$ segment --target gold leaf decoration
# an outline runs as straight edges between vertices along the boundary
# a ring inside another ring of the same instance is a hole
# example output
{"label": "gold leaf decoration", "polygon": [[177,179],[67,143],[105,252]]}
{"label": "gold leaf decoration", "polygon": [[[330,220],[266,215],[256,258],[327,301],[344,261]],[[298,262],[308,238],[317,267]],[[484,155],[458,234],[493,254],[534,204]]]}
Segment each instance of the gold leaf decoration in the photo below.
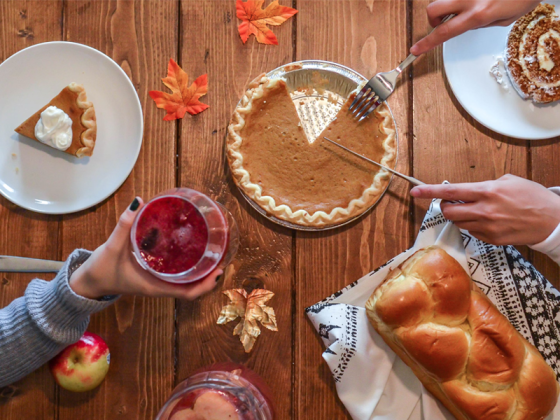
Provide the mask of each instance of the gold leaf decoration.
{"label": "gold leaf decoration", "polygon": [[244,348],[247,353],[251,351],[261,331],[258,322],[269,330],[278,331],[275,313],[273,308],[265,305],[275,294],[265,289],[255,289],[248,296],[244,289],[231,289],[223,292],[231,301],[223,307],[217,322],[219,324],[225,324],[238,318],[242,319],[234,329],[233,335],[239,335]]}

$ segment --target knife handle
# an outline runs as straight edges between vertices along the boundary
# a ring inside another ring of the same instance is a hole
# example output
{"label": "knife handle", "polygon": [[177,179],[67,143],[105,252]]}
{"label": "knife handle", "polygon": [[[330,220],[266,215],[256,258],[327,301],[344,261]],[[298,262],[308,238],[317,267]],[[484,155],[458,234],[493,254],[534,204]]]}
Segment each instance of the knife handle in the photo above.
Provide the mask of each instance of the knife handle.
{"label": "knife handle", "polygon": [[58,272],[64,264],[65,262],[21,257],[7,256],[0,256],[0,272],[21,272],[44,273]]}

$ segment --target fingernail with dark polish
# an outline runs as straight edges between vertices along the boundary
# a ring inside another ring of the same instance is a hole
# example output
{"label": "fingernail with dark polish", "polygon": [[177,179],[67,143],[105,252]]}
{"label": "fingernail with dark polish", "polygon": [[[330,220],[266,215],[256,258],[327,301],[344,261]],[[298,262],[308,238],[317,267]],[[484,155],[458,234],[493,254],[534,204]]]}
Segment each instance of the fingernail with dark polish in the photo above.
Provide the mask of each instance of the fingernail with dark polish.
{"label": "fingernail with dark polish", "polygon": [[216,283],[220,282],[223,278],[224,276],[225,275],[221,274],[217,276],[216,279]]}
{"label": "fingernail with dark polish", "polygon": [[135,198],[131,204],[129,208],[132,211],[136,211],[138,208],[140,204],[140,203],[138,199],[139,198]]}

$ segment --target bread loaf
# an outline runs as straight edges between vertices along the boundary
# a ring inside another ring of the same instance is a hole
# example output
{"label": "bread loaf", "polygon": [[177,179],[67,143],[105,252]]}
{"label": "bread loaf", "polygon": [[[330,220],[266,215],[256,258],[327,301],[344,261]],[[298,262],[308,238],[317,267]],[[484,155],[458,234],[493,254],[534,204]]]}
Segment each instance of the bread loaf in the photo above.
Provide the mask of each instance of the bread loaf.
{"label": "bread loaf", "polygon": [[554,408],[558,399],[559,386],[554,372],[533,345],[523,338],[483,293],[479,291],[469,276],[455,259],[438,247],[431,247],[419,251],[390,273],[382,284],[378,286],[366,304],[367,314],[375,329],[395,352],[410,367],[426,388],[436,396],[458,420],[530,420],[544,419]]}

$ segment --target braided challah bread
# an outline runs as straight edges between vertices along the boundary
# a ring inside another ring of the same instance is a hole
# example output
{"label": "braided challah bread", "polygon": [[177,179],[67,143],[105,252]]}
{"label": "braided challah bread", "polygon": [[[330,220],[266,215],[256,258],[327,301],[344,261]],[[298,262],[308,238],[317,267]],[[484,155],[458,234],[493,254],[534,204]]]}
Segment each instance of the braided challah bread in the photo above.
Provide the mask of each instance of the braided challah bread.
{"label": "braided challah bread", "polygon": [[560,389],[554,372],[546,363],[536,348],[523,338],[483,293],[481,293],[461,266],[454,258],[438,247],[430,247],[417,252],[399,267],[391,272],[382,284],[378,286],[366,304],[367,314],[375,329],[395,352],[410,367],[426,388],[436,396],[458,420],[543,420],[555,407]]}

